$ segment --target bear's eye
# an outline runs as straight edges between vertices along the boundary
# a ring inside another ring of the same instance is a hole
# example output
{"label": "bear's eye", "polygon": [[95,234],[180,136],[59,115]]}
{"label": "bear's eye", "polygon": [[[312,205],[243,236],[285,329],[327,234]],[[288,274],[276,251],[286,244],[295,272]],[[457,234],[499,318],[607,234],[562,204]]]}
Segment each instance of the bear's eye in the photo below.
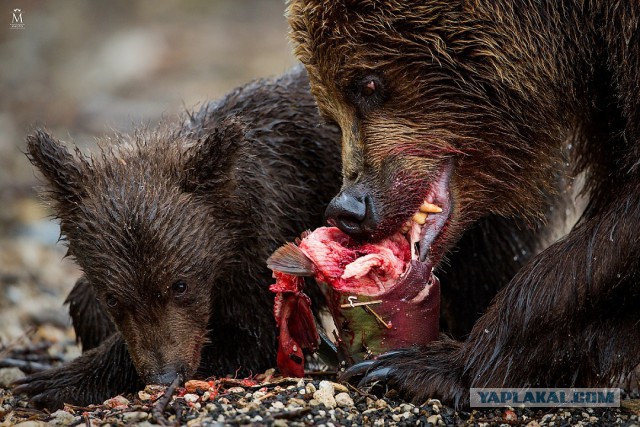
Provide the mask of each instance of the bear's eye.
{"label": "bear's eye", "polygon": [[117,306],[118,302],[117,298],[113,295],[111,294],[107,294],[105,298],[105,301],[108,307],[113,308]]}
{"label": "bear's eye", "polygon": [[171,286],[172,291],[176,297],[182,296],[186,293],[188,288],[187,284],[183,281],[177,281]]}
{"label": "bear's eye", "polygon": [[376,75],[367,75],[365,76],[354,79],[347,90],[348,99],[356,106],[360,114],[364,114],[369,111],[381,105],[386,99],[386,90],[382,78]]}

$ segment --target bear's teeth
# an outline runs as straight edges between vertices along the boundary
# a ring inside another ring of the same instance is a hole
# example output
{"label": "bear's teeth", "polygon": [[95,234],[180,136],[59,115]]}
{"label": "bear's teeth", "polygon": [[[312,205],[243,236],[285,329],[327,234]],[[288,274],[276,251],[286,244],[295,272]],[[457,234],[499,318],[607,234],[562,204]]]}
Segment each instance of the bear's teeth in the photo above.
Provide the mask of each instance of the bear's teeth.
{"label": "bear's teeth", "polygon": [[442,208],[434,204],[433,204],[426,201],[420,206],[419,211],[425,213],[440,213],[442,212]]}
{"label": "bear's teeth", "polygon": [[420,225],[424,225],[426,221],[427,215],[427,213],[421,212],[417,212],[412,218],[412,220],[416,223]]}

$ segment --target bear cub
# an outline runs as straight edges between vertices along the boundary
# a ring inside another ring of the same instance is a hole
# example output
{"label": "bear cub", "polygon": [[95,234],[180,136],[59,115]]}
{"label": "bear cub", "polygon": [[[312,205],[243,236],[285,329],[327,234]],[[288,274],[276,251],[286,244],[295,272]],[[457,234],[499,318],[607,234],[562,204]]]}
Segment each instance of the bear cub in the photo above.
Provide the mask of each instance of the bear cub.
{"label": "bear cub", "polygon": [[171,383],[179,374],[183,379],[216,375],[257,373],[276,365],[276,328],[273,315],[273,297],[268,288],[273,279],[265,261],[279,245],[298,236],[300,230],[321,226],[326,205],[340,187],[339,129],[320,121],[304,69],[296,68],[276,79],[255,81],[203,106],[179,123],[161,125],[155,129],[140,129],[130,136],[118,136],[116,143],[102,144],[98,154],[88,157],[75,150],[75,154],[42,130],[27,138],[28,156],[45,178],[47,199],[61,224],[61,233],[83,273],[67,300],[76,333],[84,354],[67,364],[29,376],[13,391],[28,394],[34,404],[52,409],[67,403],[82,405],[100,402],[116,394],[136,390],[145,383]]}

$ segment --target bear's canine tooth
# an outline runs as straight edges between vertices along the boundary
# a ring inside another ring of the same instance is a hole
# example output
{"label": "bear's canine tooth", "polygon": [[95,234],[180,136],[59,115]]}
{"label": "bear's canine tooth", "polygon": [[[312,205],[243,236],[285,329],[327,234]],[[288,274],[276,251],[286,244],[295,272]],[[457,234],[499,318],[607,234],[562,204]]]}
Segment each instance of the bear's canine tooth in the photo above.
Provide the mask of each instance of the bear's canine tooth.
{"label": "bear's canine tooth", "polygon": [[443,209],[436,205],[425,201],[419,208],[420,212],[427,213],[441,213]]}

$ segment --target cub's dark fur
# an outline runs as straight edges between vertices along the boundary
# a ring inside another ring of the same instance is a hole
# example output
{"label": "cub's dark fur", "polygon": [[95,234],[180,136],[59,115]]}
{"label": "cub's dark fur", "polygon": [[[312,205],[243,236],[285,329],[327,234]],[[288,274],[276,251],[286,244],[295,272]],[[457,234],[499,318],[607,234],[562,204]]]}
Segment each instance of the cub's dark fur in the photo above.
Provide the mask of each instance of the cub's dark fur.
{"label": "cub's dark fur", "polygon": [[[430,396],[463,403],[469,398],[469,387],[613,386],[640,361],[640,31],[640,5],[637,1],[353,0],[289,0],[288,16],[296,54],[306,67],[322,114],[340,125],[343,132],[343,189],[330,205],[343,216],[332,218],[347,232],[362,238],[379,238],[396,232],[418,207],[434,177],[450,176],[447,198],[452,213],[428,254],[444,261],[437,268],[442,279],[443,311],[447,325],[462,341],[443,339],[422,348],[395,352],[353,368],[348,377],[385,381],[418,402]],[[587,205],[571,232],[545,249],[542,233],[529,225],[547,217],[550,224],[566,210],[560,201],[567,198],[571,177],[584,176]],[[473,324],[486,303],[495,296],[484,314]]]}
{"label": "cub's dark fur", "polygon": [[68,297],[73,323],[85,353],[66,365],[27,377],[15,391],[27,393],[39,406],[58,407],[64,402],[76,404],[99,403],[110,396],[139,388],[143,382],[168,383],[177,377],[257,373],[275,365],[276,331],[273,316],[273,297],[267,287],[273,282],[265,260],[279,245],[298,236],[301,230],[321,226],[323,210],[340,182],[339,133],[337,126],[321,125],[302,67],[274,80],[259,80],[236,90],[187,117],[184,123],[170,124],[154,130],[143,129],[130,136],[119,136],[115,144],[104,145],[97,156],[87,157],[69,152],[63,145],[41,130],[28,138],[28,156],[47,181],[47,194],[73,257],[85,273]]}

